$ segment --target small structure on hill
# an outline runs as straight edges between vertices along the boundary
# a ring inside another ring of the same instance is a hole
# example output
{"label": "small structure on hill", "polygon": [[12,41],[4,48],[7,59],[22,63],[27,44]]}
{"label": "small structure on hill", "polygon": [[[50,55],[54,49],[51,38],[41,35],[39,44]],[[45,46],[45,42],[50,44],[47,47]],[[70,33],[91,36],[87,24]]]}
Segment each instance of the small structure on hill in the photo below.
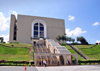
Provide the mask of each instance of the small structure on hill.
{"label": "small structure on hill", "polygon": [[4,42],[3,41],[3,37],[0,37],[0,43]]}

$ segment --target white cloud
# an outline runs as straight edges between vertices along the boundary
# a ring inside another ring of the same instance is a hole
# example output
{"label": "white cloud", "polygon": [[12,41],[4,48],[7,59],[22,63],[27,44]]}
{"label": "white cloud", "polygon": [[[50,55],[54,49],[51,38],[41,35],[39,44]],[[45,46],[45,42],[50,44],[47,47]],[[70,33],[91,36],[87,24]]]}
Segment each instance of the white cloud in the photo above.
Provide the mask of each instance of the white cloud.
{"label": "white cloud", "polygon": [[1,35],[0,37],[3,37],[5,42],[9,41],[9,34],[7,35]]}
{"label": "white cloud", "polygon": [[19,14],[15,11],[12,11],[12,12],[17,18],[17,14]]}
{"label": "white cloud", "polygon": [[74,20],[76,18],[73,16],[69,15],[68,18],[69,21]]}
{"label": "white cloud", "polygon": [[98,41],[97,39],[96,43],[100,43],[99,39]]}
{"label": "white cloud", "polygon": [[12,14],[14,14],[16,17],[17,18],[18,13],[15,11],[10,10],[9,15]]}
{"label": "white cloud", "polygon": [[4,31],[8,29],[6,28],[9,28],[9,24],[7,22],[9,21],[10,17],[9,18],[5,18],[4,14],[1,12],[0,13],[0,31]]}
{"label": "white cloud", "polygon": [[11,11],[11,9],[9,14],[8,12],[9,16],[7,19],[5,16],[1,11],[0,14],[0,31],[4,31],[8,29],[6,28],[9,28],[10,20],[10,14],[14,14],[17,18],[17,14],[19,14],[15,11]]}
{"label": "white cloud", "polygon": [[100,23],[99,22],[95,22],[93,25],[93,26],[97,26],[100,25]]}
{"label": "white cloud", "polygon": [[67,29],[65,30],[67,35],[70,36],[80,36],[78,35],[88,32],[86,31],[82,31],[82,29],[78,27],[77,28],[71,31],[69,30],[71,29]]}

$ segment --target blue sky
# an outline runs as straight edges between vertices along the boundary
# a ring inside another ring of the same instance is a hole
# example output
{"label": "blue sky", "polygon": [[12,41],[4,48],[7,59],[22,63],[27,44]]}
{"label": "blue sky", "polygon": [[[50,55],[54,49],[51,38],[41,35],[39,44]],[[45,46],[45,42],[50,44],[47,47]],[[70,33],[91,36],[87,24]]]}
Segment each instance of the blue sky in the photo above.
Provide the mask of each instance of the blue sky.
{"label": "blue sky", "polygon": [[72,38],[76,38],[77,36],[81,36],[85,37],[88,42],[92,44],[96,43],[97,42],[95,41],[100,42],[100,0],[0,0],[0,36],[3,36],[5,39],[5,41],[8,41],[9,39],[10,18],[10,14],[15,14],[15,15],[19,14],[26,15],[38,16],[54,18],[63,19],[65,20],[65,28],[67,35],[67,36],[71,36]]}

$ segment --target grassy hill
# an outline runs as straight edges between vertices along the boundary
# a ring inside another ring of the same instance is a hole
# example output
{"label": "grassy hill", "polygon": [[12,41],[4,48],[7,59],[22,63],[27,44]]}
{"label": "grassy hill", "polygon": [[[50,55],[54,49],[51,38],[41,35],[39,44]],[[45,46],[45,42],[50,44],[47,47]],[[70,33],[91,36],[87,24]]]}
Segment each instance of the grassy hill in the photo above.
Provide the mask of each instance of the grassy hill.
{"label": "grassy hill", "polygon": [[[20,60],[30,60],[30,55],[28,51],[30,50],[28,49],[30,46],[30,44],[2,44],[1,46],[0,44],[0,60],[4,59],[8,61],[9,60],[10,62],[10,60],[14,61],[18,60],[22,61]],[[88,56],[93,59],[99,59],[100,61],[100,45],[98,45],[92,48],[91,47],[95,45],[74,45],[82,51],[82,52]],[[61,45],[64,46],[73,54],[77,54],[70,46],[66,45]],[[85,60],[83,58],[78,55],[78,59],[81,60]],[[13,47],[11,46],[13,45]]]}
{"label": "grassy hill", "polygon": [[92,48],[91,47],[95,45],[74,45],[81,50],[81,51],[92,59],[100,59],[100,45],[98,45]]}
{"label": "grassy hill", "polygon": [[[66,45],[61,45],[64,46],[73,54],[77,54],[70,46]],[[78,54],[78,60],[86,60],[84,59],[80,56]]]}
{"label": "grassy hill", "polygon": [[[4,46],[0,45],[0,60],[4,59],[8,61],[12,60],[13,61],[21,60],[19,61],[24,60],[30,60],[30,56],[28,51],[30,50],[28,49],[30,45],[26,44],[14,44],[13,43],[14,47],[11,47],[12,44],[4,44],[2,44],[6,46]],[[8,46],[10,47],[5,47]],[[23,48],[26,47],[28,48]],[[20,48],[19,49],[19,47],[20,47]]]}
{"label": "grassy hill", "polygon": [[[99,59],[100,61],[100,45],[98,45],[94,47],[93,46],[95,45],[74,45],[81,50],[81,51],[92,59],[94,60],[98,60]],[[77,54],[70,46],[66,45],[61,45],[64,46],[73,54]],[[85,60],[83,58],[78,55],[78,59],[81,60]],[[91,48],[92,47],[94,48]]]}
{"label": "grassy hill", "polygon": [[22,43],[18,44],[13,44],[5,43],[7,44],[1,44],[9,47],[12,47],[12,46],[13,45],[13,47],[27,47],[28,49],[30,46],[30,44],[26,44]]}

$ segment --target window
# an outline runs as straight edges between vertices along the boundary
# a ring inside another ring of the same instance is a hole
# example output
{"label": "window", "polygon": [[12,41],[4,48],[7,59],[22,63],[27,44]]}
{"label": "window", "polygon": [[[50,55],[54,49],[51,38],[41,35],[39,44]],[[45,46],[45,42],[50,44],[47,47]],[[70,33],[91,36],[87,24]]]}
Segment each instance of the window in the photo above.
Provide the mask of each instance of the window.
{"label": "window", "polygon": [[43,38],[44,38],[44,25],[41,23],[35,23],[34,26],[34,37],[36,38],[40,38],[38,37]]}
{"label": "window", "polygon": [[44,28],[43,24],[40,23],[40,38],[43,38],[44,36]]}

